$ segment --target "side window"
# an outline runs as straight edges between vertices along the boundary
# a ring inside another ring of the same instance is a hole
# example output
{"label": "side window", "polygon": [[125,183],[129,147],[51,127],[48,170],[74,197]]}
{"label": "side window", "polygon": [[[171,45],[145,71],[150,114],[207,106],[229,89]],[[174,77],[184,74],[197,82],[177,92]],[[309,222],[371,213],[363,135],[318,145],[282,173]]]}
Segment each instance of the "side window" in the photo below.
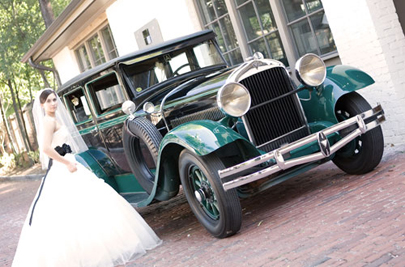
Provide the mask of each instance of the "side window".
{"label": "side window", "polygon": [[125,101],[124,95],[121,87],[118,82],[118,80],[114,72],[87,84],[88,89],[92,99],[94,103],[95,108],[98,115],[101,115],[110,111],[120,108],[122,103]]}
{"label": "side window", "polygon": [[88,103],[84,94],[83,88],[80,88],[70,93],[65,95],[65,101],[67,106],[71,113],[73,119],[76,124],[86,121],[90,119],[91,119],[91,113],[89,108]]}

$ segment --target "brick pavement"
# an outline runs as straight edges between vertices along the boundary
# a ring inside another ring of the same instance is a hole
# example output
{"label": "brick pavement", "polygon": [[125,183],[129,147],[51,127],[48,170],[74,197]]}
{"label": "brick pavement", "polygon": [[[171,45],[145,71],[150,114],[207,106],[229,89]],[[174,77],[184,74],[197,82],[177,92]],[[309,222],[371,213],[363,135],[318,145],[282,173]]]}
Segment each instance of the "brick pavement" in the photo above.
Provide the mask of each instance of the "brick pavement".
{"label": "brick pavement", "polygon": [[[328,163],[272,188],[251,198],[242,200],[243,222],[240,232],[235,236],[225,239],[212,238],[197,221],[190,210],[186,200],[182,193],[172,200],[137,209],[140,213],[163,240],[163,245],[149,252],[143,257],[128,266],[220,266],[228,265],[237,266],[399,266],[405,266],[405,178],[405,146],[390,148],[386,148],[382,163],[370,174],[359,176],[347,175],[332,164]],[[2,234],[0,241],[0,265],[10,266],[22,224],[29,206],[39,182],[40,181],[0,181],[0,230]]]}

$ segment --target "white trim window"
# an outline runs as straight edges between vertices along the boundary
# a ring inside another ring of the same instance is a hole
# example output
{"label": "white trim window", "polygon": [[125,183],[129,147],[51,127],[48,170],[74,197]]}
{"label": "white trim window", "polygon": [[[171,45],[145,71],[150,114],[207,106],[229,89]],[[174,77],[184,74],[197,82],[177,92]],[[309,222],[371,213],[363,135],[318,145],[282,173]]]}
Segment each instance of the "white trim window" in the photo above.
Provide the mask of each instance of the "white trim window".
{"label": "white trim window", "polygon": [[287,25],[294,40],[298,55],[301,56],[307,53],[313,53],[322,56],[337,52],[337,50],[322,4],[320,0],[281,0],[287,22]]}
{"label": "white trim window", "polygon": [[269,0],[234,0],[239,17],[248,46],[251,54],[256,52],[260,52],[267,58],[272,58],[280,61],[287,65],[288,64],[283,45],[279,33],[278,29]]}
{"label": "white trim window", "polygon": [[232,65],[243,62],[243,58],[241,52],[229,14],[228,9],[226,5],[225,0],[196,0],[197,5],[200,12],[201,18],[206,29],[211,29],[215,32],[217,36],[217,40],[222,53],[228,62]]}
{"label": "white trim window", "polygon": [[[214,31],[217,35],[217,39],[222,51],[232,65],[239,63],[256,52],[260,52],[267,58],[271,58],[281,61],[287,66],[293,65],[298,58],[307,53],[313,53],[321,56],[325,59],[330,59],[338,56],[337,50],[324,10],[321,0],[195,0],[203,26]],[[236,51],[239,57],[233,56]]]}
{"label": "white trim window", "polygon": [[114,58],[118,57],[117,49],[114,41],[112,35],[109,25],[107,25],[95,33],[78,47],[75,52],[81,73]]}

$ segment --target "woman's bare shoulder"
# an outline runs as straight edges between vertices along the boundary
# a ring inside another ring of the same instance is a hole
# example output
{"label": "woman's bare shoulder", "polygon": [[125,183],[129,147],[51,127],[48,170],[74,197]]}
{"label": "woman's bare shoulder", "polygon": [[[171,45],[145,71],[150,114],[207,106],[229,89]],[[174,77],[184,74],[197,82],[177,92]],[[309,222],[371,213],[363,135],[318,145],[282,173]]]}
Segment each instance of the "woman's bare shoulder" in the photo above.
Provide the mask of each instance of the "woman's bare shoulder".
{"label": "woman's bare shoulder", "polygon": [[56,122],[55,118],[53,118],[49,116],[44,116],[44,126],[47,128],[55,128],[56,126]]}

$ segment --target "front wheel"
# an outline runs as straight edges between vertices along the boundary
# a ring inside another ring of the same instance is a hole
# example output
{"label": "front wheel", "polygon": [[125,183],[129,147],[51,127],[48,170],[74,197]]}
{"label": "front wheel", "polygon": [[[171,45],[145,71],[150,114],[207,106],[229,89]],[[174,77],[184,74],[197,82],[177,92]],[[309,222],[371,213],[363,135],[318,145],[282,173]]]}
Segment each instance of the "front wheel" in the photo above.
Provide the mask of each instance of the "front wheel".
{"label": "front wheel", "polygon": [[186,149],[180,154],[179,161],[179,167],[180,177],[184,192],[191,208],[198,221],[214,236],[218,238],[224,238],[235,234],[241,228],[242,215],[240,202],[237,193],[235,189],[225,191],[222,186],[217,171],[225,168],[223,164],[215,154],[211,154],[203,157],[198,157]]}
{"label": "front wheel", "polygon": [[[383,154],[384,144],[382,129],[379,126],[358,137],[337,152],[333,160],[334,163],[341,169],[347,173],[352,174],[363,174],[369,172],[375,168],[380,162]],[[340,122],[372,108],[365,99],[356,92],[352,92],[343,96],[337,103],[335,111],[337,117]],[[340,133],[344,136],[347,133]]]}

